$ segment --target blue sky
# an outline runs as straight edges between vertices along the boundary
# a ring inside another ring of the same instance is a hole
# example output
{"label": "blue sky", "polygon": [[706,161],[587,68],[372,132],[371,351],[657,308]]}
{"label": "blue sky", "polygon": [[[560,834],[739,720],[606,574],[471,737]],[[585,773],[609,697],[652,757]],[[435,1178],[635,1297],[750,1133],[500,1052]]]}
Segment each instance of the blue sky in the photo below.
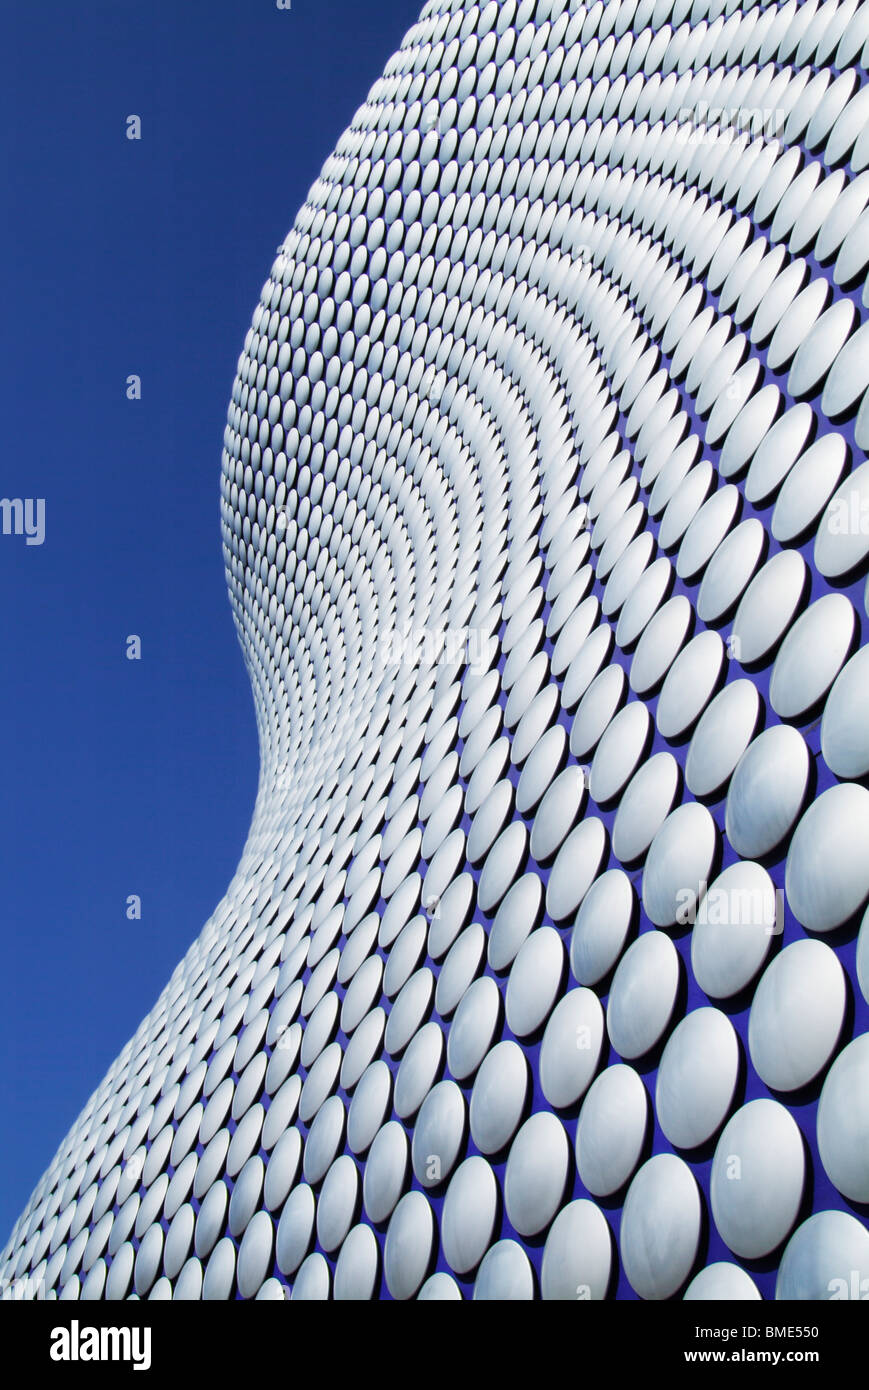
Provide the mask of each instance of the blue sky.
{"label": "blue sky", "polygon": [[[421,0],[295,0],[289,13],[270,0],[152,0],[147,4],[11,0],[5,7],[0,72],[0,247],[4,310],[0,335],[4,414],[0,493],[45,501],[45,543],[27,546],[23,536],[0,535],[0,729],[0,856],[3,959],[0,1022],[0,1244],[67,1131],[226,889],[242,847],[256,791],[257,748],[252,701],[227,602],[219,534],[219,466],[225,411],[244,334],[276,249],[338,136],[418,12]],[[142,141],[125,139],[129,114],[142,117]],[[129,634],[142,637],[142,661],[125,659]],[[129,894],[142,897],[142,921],[126,920]],[[141,376],[142,400],[126,400],[126,377]]]}

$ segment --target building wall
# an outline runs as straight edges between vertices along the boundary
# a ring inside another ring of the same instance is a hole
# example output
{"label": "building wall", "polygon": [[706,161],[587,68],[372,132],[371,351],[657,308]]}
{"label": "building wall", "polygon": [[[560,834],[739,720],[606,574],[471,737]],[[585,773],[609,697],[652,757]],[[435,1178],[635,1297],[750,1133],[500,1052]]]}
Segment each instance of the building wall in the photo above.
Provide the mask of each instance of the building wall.
{"label": "building wall", "polygon": [[839,1298],[869,1293],[869,926],[869,659],[865,658],[869,516],[866,318],[867,4],[602,3],[429,1],[329,157],[270,270],[240,358],[223,442],[222,525],[230,599],[254,690],[261,749],[261,783],[248,843],[228,892],[58,1151],[4,1250],[6,1295],[81,1297]]}

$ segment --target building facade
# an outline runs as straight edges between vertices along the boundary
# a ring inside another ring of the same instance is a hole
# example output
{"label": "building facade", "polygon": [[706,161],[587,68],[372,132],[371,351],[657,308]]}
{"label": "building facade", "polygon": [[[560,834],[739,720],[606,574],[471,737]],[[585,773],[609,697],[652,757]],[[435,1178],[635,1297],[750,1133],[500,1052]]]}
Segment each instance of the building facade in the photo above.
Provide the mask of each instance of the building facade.
{"label": "building facade", "polygon": [[869,4],[717,1],[429,0],[326,162],[270,270],[241,353],[223,442],[222,525],[229,593],[256,703],[262,771],[249,841],[227,893],[59,1149],[2,1253],[5,1296],[80,1298],[838,1299],[869,1296],[869,788],[869,463],[869,210]]}

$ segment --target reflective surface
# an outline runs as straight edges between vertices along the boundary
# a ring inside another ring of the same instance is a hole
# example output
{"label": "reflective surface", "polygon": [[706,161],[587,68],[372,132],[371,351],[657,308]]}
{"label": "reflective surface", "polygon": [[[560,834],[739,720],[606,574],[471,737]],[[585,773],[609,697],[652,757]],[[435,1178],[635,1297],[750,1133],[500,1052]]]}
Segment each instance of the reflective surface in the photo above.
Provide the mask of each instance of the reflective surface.
{"label": "reflective surface", "polygon": [[864,647],[849,660],[837,677],[825,704],[821,728],[821,748],[825,762],[836,775],[843,778],[859,778],[869,771],[869,651]]}
{"label": "reflective surface", "polygon": [[647,1161],[633,1179],[625,1200],[620,1244],[627,1278],[641,1298],[659,1300],[673,1296],[684,1282],[692,1266],[699,1242],[701,1213],[700,1194],[691,1171],[681,1159],[672,1154],[659,1154]]}
{"label": "reflective surface", "polygon": [[757,1259],[775,1249],[790,1232],[799,1210],[805,1176],[805,1160],[800,1132],[793,1118],[783,1106],[772,1100],[758,1099],[742,1107],[725,1126],[715,1150],[710,1183],[710,1198],[713,1218],[720,1235],[734,1254],[749,1259]]}
{"label": "reflective surface", "polygon": [[691,962],[694,975],[699,985],[712,999],[729,998],[745,988],[755,977],[768,954],[774,937],[782,928],[782,904],[769,873],[760,865],[749,861],[738,861],[727,868],[708,886],[697,907],[691,939]]}
{"label": "reflective surface", "polygon": [[[228,591],[253,690],[262,764],[250,835],[228,890],[58,1148],[0,1256],[4,1289],[27,1279],[57,1298],[531,1299],[829,1297],[838,1270],[866,1268],[866,1137],[864,1046],[869,963],[869,736],[864,651],[869,540],[866,247],[865,18],[854,6],[443,4],[426,5],[379,80],[358,73],[357,108],[270,266],[239,357],[223,438],[220,511]],[[709,107],[787,110],[779,140],[706,128]]]}
{"label": "reflective surface", "polygon": [[688,788],[696,797],[706,796],[720,789],[727,783],[756,729],[760,707],[760,700],[755,686],[750,680],[739,679],[730,683],[710,702],[694,732],[685,763],[685,777]]}
{"label": "reflective surface", "polygon": [[858,785],[849,783],[832,787],[818,798],[803,815],[794,833],[788,853],[785,885],[788,901],[797,920],[809,930],[824,932],[839,926],[861,908],[869,895],[869,791]]}
{"label": "reflective surface", "polygon": [[643,875],[643,907],[652,922],[661,927],[685,921],[696,903],[703,883],[707,881],[714,855],[717,835],[714,820],[706,808],[697,803],[686,803],[671,813],[657,832],[649,850]]}
{"label": "reflective surface", "polygon": [[638,1163],[647,1128],[649,1109],[648,1098],[640,1076],[629,1066],[619,1063],[605,1069],[592,1084],[583,1103],[576,1132],[576,1163],[582,1182],[595,1196],[606,1196],[622,1187],[629,1179]]}
{"label": "reflective surface", "polygon": [[675,1003],[679,974],[678,956],[670,939],[659,932],[650,931],[641,936],[622,957],[613,979],[607,1011],[607,1025],[611,1043],[621,1057],[632,1059],[644,1055],[659,1040],[669,1021]]}
{"label": "reflective surface", "polygon": [[841,966],[831,949],[819,940],[800,940],[786,947],[767,968],[757,987],[752,1005],[749,1026],[749,1046],[754,1069],[773,1091],[791,1091],[803,1086],[813,1079],[830,1058],[842,1027],[845,1007],[845,981]]}
{"label": "reflective surface", "polygon": [[655,1106],[662,1130],[674,1147],[688,1149],[695,1148],[707,1140],[717,1131],[730,1105],[736,1085],[739,1061],[739,1048],[736,1034],[726,1015],[713,1008],[701,1008],[687,1015],[670,1036],[662,1056],[656,1085]]}
{"label": "reflective surface", "polygon": [[805,797],[809,770],[809,753],[804,740],[797,730],[785,725],[777,725],[763,732],[751,743],[736,767],[728,791],[725,823],[727,836],[736,851],[746,857],[762,857],[781,843],[794,825]]}

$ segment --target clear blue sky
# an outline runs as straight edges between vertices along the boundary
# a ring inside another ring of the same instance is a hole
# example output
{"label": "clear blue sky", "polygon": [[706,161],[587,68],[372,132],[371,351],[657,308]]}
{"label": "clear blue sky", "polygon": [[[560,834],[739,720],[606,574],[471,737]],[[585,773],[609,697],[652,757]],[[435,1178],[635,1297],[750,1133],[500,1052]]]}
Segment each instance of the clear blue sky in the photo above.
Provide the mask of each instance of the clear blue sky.
{"label": "clear blue sky", "polygon": [[[225,592],[218,515],[220,453],[226,405],[250,316],[279,244],[327,155],[418,12],[422,0],[293,0],[292,12],[278,11],[273,0],[11,1],[4,5],[0,92],[3,437],[0,456],[0,496],[45,499],[45,543],[27,547],[23,537],[0,536],[0,858],[3,949],[0,1021],[0,1245],[68,1129],[224,892],[243,845],[255,794],[258,756],[252,702]],[[127,921],[124,901],[133,892],[142,897],[142,922]],[[125,139],[126,116],[142,117],[142,141]],[[142,376],[142,401],[125,399],[129,373]],[[125,659],[126,637],[141,635],[142,661]]]}

